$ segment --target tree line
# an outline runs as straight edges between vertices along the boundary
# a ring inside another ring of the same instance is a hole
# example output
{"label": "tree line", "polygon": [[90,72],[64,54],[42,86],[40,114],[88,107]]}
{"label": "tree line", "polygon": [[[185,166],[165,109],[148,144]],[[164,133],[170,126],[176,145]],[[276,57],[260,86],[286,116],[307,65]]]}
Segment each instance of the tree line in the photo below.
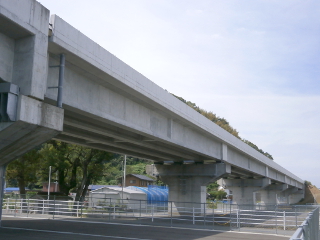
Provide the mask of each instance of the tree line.
{"label": "tree line", "polygon": [[273,160],[273,159],[272,155],[267,152],[264,151],[257,146],[253,143],[248,140],[244,139],[243,139],[239,136],[239,132],[234,128],[233,128],[227,120],[218,116],[214,113],[210,111],[207,111],[201,108],[194,103],[186,100],[181,97],[171,94],[175,97],[190,107],[210,120],[215,123],[220,127],[222,128],[253,148],[269,158],[269,159]]}
{"label": "tree line", "polygon": [[[122,169],[123,155],[109,153],[104,151],[58,141],[52,140],[32,150],[10,163],[7,168],[6,174],[7,186],[18,187],[21,195],[27,194],[25,188],[28,187],[29,189],[40,188],[44,182],[48,182],[49,174],[49,167],[51,166],[52,181],[58,181],[60,192],[63,195],[69,195],[70,192],[76,192],[76,201],[82,201],[87,193],[90,184],[107,185],[118,185],[122,176]],[[128,157],[126,169],[127,174],[133,173],[136,174],[145,174],[146,165],[152,162],[136,158]]]}

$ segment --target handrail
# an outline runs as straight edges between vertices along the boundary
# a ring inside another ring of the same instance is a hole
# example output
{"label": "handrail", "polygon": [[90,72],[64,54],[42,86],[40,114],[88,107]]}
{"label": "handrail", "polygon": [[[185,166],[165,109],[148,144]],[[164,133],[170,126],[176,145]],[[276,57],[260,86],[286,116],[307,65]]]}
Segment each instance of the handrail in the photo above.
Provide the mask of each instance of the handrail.
{"label": "handrail", "polygon": [[290,239],[291,240],[309,240],[318,239],[319,231],[319,207],[309,213],[307,217],[303,222],[298,228],[295,232]]}

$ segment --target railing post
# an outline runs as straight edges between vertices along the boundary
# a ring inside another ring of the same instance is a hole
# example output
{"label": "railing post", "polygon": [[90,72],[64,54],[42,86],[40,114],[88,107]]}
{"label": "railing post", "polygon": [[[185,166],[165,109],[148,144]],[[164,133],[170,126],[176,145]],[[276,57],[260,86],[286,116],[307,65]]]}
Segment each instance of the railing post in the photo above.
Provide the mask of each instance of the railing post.
{"label": "railing post", "polygon": [[114,203],[114,207],[113,211],[114,209],[113,214],[113,219],[115,219],[115,208],[116,208]]}
{"label": "railing post", "polygon": [[311,240],[309,237],[308,227],[307,226],[309,225],[306,224],[304,225],[303,225],[302,229],[303,227],[303,232],[304,240]]}
{"label": "railing post", "polygon": [[231,202],[229,205],[229,222],[230,228],[228,229],[232,230],[232,215],[231,206]]}
{"label": "railing post", "polygon": [[283,230],[286,230],[286,213],[284,210],[283,215]]}
{"label": "railing post", "polygon": [[7,202],[6,206],[7,214],[9,213],[9,208],[10,198],[7,198]]}
{"label": "railing post", "polygon": [[[214,214],[215,214],[214,208],[214,204],[213,206],[213,230],[214,228],[215,218]],[[218,204],[217,202],[217,206],[218,208]]]}
{"label": "railing post", "polygon": [[29,206],[30,201],[30,197],[28,200],[27,198],[26,196],[27,206],[27,218],[29,214],[29,210],[30,204]]}
{"label": "railing post", "polygon": [[80,215],[82,219],[83,215],[82,217],[83,213],[83,207],[85,203],[85,198],[84,201],[83,200],[80,206]]}
{"label": "railing post", "polygon": [[298,227],[297,223],[298,225],[297,216],[297,207],[295,205],[295,214],[296,228]]}
{"label": "railing post", "polygon": [[195,223],[195,210],[193,206],[193,226]]}
{"label": "railing post", "polygon": [[172,205],[172,200],[171,203],[171,215],[170,213],[171,217],[171,226],[172,228],[173,218]]}
{"label": "railing post", "polygon": [[206,225],[206,209],[207,203],[204,203],[204,225]]}
{"label": "railing post", "polygon": [[276,228],[276,235],[278,231],[277,230],[278,226],[276,225],[278,225],[277,220],[277,208],[275,208],[275,214]]}
{"label": "railing post", "polygon": [[14,215],[14,217],[16,217],[17,207],[17,198],[16,196],[15,202]]}
{"label": "railing post", "polygon": [[240,229],[239,216],[239,209],[237,209],[237,228]]}
{"label": "railing post", "polygon": [[78,202],[77,205],[77,217],[79,217],[79,201],[76,202]]}
{"label": "railing post", "polygon": [[21,198],[20,201],[20,215],[22,215],[23,211],[23,198]]}
{"label": "railing post", "polygon": [[153,217],[154,213],[154,205],[151,205],[151,209],[152,219],[152,223],[154,220],[154,215]]}
{"label": "railing post", "polygon": [[56,202],[55,204],[56,200],[55,202],[56,198],[56,196],[54,194],[54,198],[53,211],[53,220],[55,215],[55,211],[56,205],[55,207]]}

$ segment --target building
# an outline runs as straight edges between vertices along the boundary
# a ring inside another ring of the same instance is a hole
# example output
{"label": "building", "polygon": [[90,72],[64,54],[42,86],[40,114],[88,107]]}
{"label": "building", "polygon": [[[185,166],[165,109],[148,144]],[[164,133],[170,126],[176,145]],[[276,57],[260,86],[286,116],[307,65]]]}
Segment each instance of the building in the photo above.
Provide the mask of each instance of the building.
{"label": "building", "polygon": [[[49,192],[58,192],[60,191],[59,184],[58,182],[51,182],[50,184],[50,188]],[[48,182],[44,182],[43,184],[43,188],[42,191],[44,192],[48,192],[48,184],[49,186]]]}
{"label": "building", "polygon": [[[20,189],[17,187],[8,187],[4,189],[4,193],[12,193],[19,194],[20,193]],[[25,188],[26,191],[30,189],[26,188]]]}
{"label": "building", "polygon": [[145,206],[146,202],[146,195],[144,192],[137,190],[119,187],[120,186],[114,187],[116,186],[112,186],[108,187],[103,187],[89,192],[88,201],[88,206],[94,208],[99,208],[109,206],[114,206],[121,203],[121,204],[125,204],[131,208],[136,208],[141,205],[140,204],[140,200]]}
{"label": "building", "polygon": [[[155,180],[143,175],[133,174],[127,174],[126,176],[126,180],[124,186],[131,186],[142,187],[146,187],[153,184],[155,181]],[[122,178],[120,178],[121,182],[122,184]]]}
{"label": "building", "polygon": [[118,186],[106,186],[89,192],[87,199],[89,207],[97,209],[110,206],[121,205],[125,205],[131,209],[136,209],[143,208],[150,204],[163,206],[168,204],[168,189],[165,187],[154,186],[142,187],[136,187],[132,186],[123,188]]}

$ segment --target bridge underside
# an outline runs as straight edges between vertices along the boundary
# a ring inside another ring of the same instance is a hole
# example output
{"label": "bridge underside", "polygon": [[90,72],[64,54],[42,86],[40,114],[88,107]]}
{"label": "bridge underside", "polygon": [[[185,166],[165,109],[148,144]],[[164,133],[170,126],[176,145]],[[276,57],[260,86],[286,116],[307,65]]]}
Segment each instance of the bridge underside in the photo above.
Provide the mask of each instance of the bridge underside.
{"label": "bridge underside", "polygon": [[[81,112],[72,110],[66,105],[65,110],[63,127],[63,131],[56,135],[53,139],[74,144],[80,145],[115,153],[124,154],[131,156],[154,161],[156,165],[168,165],[179,166],[188,165],[217,164],[224,162],[220,159],[214,158],[191,150],[187,148],[164,141],[160,138],[150,135],[142,134],[142,133],[125,127],[119,124]],[[266,176],[251,172],[244,168],[230,165],[230,170],[227,175],[223,175],[225,179],[234,179],[238,180],[253,179],[253,180],[264,179]],[[278,185],[282,182],[271,179],[269,185]]]}

